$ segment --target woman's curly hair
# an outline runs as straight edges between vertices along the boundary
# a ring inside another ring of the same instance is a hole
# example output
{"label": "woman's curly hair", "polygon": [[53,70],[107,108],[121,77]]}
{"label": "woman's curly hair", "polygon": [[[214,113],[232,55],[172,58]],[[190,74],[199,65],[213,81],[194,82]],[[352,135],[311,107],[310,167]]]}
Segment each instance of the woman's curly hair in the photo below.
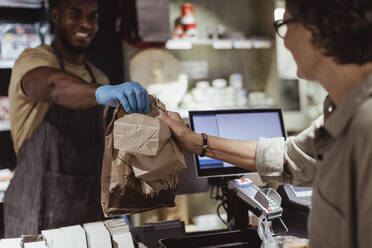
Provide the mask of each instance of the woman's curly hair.
{"label": "woman's curly hair", "polygon": [[372,61],[372,0],[286,0],[286,8],[293,16],[297,20],[312,32],[313,38],[312,42],[317,47],[323,49],[326,56],[331,56],[340,64],[345,64],[352,63],[361,65]]}

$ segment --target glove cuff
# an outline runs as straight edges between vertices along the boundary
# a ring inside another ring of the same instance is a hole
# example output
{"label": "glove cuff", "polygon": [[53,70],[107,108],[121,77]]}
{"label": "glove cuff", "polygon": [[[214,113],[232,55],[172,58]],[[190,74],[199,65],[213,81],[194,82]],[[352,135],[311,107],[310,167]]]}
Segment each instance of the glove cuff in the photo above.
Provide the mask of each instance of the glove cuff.
{"label": "glove cuff", "polygon": [[95,96],[97,103],[102,105],[103,103],[100,98],[101,93],[102,95],[102,90],[107,86],[103,85],[105,86],[101,86],[97,88],[95,92]]}

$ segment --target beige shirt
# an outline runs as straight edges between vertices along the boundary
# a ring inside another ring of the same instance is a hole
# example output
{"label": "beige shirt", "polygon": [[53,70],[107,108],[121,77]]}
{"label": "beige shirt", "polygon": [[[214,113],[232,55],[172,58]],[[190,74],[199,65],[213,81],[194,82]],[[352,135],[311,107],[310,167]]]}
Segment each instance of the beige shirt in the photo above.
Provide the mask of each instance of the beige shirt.
{"label": "beige shirt", "polygon": [[290,137],[285,141],[281,138],[268,139],[260,138],[257,150],[256,166],[263,180],[268,181],[278,180],[301,186],[313,186],[312,208],[310,212],[308,227],[310,243],[310,248],[337,247],[363,248],[372,247],[372,112],[372,75],[359,86],[336,108],[328,97],[324,104],[324,115],[318,119],[306,130],[296,137]]}
{"label": "beige shirt", "polygon": [[[30,138],[35,131],[41,124],[47,112],[52,104],[51,102],[39,102],[32,98],[25,95],[21,87],[21,81],[24,75],[29,71],[38,67],[48,67],[60,69],[61,68],[51,46],[42,45],[36,48],[30,48],[25,50],[16,61],[12,71],[11,80],[8,93],[10,102],[11,135],[13,140],[15,150],[17,154],[20,148],[25,141]],[[79,77],[88,82],[92,81],[89,74],[84,65],[75,65],[64,61],[65,70]],[[89,63],[98,83],[103,84],[108,83],[108,78],[98,69]]]}

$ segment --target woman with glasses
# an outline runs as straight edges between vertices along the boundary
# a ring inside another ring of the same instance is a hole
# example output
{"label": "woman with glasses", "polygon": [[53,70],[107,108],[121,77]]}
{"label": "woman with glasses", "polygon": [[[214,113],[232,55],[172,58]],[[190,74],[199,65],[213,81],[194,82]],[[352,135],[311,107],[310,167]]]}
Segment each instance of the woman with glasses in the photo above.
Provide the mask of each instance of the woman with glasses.
{"label": "woman with glasses", "polygon": [[178,114],[169,112],[161,117],[171,128],[180,145],[185,150],[228,162],[252,171],[258,171],[263,181],[278,181],[300,186],[313,186],[312,206],[308,224],[309,244],[312,248],[333,247],[372,248],[372,74],[372,0],[286,0],[286,11],[283,20],[277,21],[274,25],[277,34],[284,39],[284,44],[291,52],[298,66],[298,77],[318,82],[327,90],[328,95],[324,103],[324,114],[315,121],[311,126],[296,137],[289,137],[286,141],[282,138],[261,138],[257,141],[238,141],[197,134],[186,128]]}

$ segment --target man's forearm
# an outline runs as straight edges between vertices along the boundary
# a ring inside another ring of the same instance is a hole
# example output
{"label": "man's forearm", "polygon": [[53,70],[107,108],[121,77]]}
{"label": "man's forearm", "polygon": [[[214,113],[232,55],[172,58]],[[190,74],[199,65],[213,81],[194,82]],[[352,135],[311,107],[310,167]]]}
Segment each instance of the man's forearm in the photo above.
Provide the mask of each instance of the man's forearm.
{"label": "man's forearm", "polygon": [[[206,151],[206,156],[214,158],[220,160],[225,161],[243,168],[252,171],[256,171],[255,164],[257,144],[257,141],[243,141],[227,139],[217,137],[213,136],[208,136],[208,148]],[[202,135],[194,133],[190,133],[188,140],[184,143],[188,144],[186,148],[188,151],[199,154],[202,152],[202,148],[203,140]]]}
{"label": "man's forearm", "polygon": [[45,67],[41,67],[32,70],[25,75],[22,81],[22,86],[25,94],[39,101],[46,101],[55,103],[71,109],[85,109],[97,105],[97,102],[95,96],[95,90],[99,85],[86,82],[79,78],[69,73],[63,72],[56,69]]}
{"label": "man's forearm", "polygon": [[56,83],[52,85],[51,96],[51,100],[55,103],[71,109],[83,109],[98,105],[95,95],[96,88],[100,86],[97,84],[89,83],[79,80],[74,80],[67,78],[63,78],[61,79],[57,79]]}

